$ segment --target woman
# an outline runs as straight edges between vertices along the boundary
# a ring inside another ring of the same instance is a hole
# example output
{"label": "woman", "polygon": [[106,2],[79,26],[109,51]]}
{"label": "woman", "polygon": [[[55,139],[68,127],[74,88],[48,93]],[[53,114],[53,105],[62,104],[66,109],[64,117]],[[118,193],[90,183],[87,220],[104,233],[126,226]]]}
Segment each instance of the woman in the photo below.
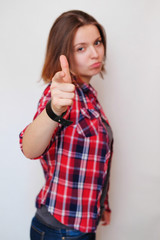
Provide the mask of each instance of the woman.
{"label": "woman", "polygon": [[95,231],[100,220],[103,220],[103,226],[110,223],[110,211],[108,200],[109,173],[112,150],[112,133],[107,119],[97,98],[96,92],[90,84],[91,77],[99,73],[102,75],[104,68],[104,63],[106,55],[106,39],[103,27],[91,16],[81,11],[73,10],[64,13],[57,18],[50,31],[47,47],[45,60],[42,72],[42,78],[47,85],[39,102],[37,112],[32,123],[27,126],[20,134],[20,140],[21,148],[25,156],[32,159],[40,159],[44,172],[46,182],[37,197],[36,202],[37,211],[32,221],[31,230],[31,240],[42,239],[48,240],[53,239],[95,239]]}

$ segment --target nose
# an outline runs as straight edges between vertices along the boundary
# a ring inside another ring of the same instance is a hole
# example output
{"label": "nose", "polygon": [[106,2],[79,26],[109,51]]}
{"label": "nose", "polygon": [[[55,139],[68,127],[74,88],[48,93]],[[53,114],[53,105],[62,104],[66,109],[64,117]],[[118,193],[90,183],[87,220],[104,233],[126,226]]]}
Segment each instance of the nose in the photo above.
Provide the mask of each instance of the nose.
{"label": "nose", "polygon": [[98,53],[96,48],[93,46],[91,46],[90,49],[90,54],[91,58],[97,58],[98,57]]}

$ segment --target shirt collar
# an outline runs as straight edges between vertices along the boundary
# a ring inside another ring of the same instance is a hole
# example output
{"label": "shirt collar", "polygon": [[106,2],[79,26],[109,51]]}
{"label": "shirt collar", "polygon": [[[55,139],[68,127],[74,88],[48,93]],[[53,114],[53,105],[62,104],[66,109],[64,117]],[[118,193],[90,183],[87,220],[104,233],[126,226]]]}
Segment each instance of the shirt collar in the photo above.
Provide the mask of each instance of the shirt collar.
{"label": "shirt collar", "polygon": [[81,89],[82,89],[84,93],[86,93],[90,91],[91,92],[97,97],[97,91],[93,88],[91,84],[83,83],[82,87],[81,85]]}

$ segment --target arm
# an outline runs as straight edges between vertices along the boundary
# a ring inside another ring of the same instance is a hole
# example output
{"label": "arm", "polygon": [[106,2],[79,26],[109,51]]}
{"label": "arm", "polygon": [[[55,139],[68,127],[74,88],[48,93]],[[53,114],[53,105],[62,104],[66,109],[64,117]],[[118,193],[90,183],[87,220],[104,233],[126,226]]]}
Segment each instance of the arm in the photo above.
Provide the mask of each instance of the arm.
{"label": "arm", "polygon": [[108,167],[108,182],[106,190],[107,190],[106,193],[107,191],[104,203],[105,212],[109,214],[111,214],[111,210],[109,206],[109,195],[108,195],[110,184],[110,175],[111,163],[113,151],[113,142],[112,140],[111,149],[111,156],[109,160]]}
{"label": "arm", "polygon": [[[49,118],[49,117],[46,112],[45,108],[27,128],[23,136],[22,143],[23,152],[26,157],[31,158],[36,158],[38,157],[44,152],[48,145],[51,139],[54,132],[58,125],[58,123]],[[69,68],[67,60],[64,56],[60,56],[60,60],[62,71],[56,73],[52,80],[51,88],[51,103],[52,109],[57,115],[61,115],[62,113],[66,111],[67,107],[72,105],[73,97],[74,99],[74,94],[75,86],[71,83],[71,79],[69,71]]]}
{"label": "arm", "polygon": [[23,136],[22,145],[24,155],[28,158],[36,158],[42,154],[44,152],[48,145],[51,139],[55,129],[57,128],[58,124],[59,123],[55,122],[51,119],[48,116],[45,109],[44,109],[34,121],[27,127]]}
{"label": "arm", "polygon": [[101,217],[102,224],[103,226],[108,225],[110,224],[111,218],[111,210],[109,206],[108,196],[109,184],[108,185],[107,194],[105,199],[104,204],[105,209],[102,214],[102,219]]}
{"label": "arm", "polygon": [[108,184],[106,197],[104,203],[105,211],[110,212],[111,212],[110,205],[109,207],[109,202],[108,197],[109,199],[108,195],[109,187],[109,182]]}

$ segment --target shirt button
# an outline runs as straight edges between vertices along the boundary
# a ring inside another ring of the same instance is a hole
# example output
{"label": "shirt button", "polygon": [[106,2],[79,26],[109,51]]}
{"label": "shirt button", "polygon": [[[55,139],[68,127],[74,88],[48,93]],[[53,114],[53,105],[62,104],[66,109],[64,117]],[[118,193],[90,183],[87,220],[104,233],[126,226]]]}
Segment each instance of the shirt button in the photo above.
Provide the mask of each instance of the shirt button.
{"label": "shirt button", "polygon": [[66,239],[64,238],[66,237],[62,237],[62,240]]}

